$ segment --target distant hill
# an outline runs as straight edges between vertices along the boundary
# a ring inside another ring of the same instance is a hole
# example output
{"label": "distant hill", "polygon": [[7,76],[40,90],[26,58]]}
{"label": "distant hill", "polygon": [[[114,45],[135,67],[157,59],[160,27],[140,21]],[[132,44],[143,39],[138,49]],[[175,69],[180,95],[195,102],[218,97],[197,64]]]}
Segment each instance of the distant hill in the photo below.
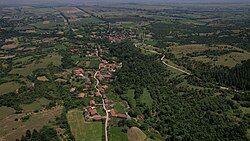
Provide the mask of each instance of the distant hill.
{"label": "distant hill", "polygon": [[53,5],[53,4],[57,5],[58,4],[92,4],[111,3],[250,3],[250,0],[205,0],[207,1],[201,0],[0,0],[0,5],[22,5],[47,4]]}

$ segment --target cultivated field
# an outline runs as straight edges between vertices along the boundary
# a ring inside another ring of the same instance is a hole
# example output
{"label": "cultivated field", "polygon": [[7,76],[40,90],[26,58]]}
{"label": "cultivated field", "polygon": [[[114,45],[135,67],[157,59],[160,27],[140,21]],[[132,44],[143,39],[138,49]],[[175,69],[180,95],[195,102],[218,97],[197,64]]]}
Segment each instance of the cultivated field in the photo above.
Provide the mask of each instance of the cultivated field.
{"label": "cultivated field", "polygon": [[9,73],[12,74],[19,74],[25,76],[29,75],[30,74],[34,71],[40,68],[45,68],[50,64],[52,63],[53,65],[57,66],[61,65],[61,59],[62,57],[60,55],[56,54],[51,54],[47,56],[44,58],[38,60],[40,61],[33,61],[31,64],[25,65],[21,68],[15,68]]}
{"label": "cultivated field", "polygon": [[103,126],[102,122],[86,122],[84,121],[83,112],[76,109],[68,111],[67,115],[67,119],[70,126],[71,131],[74,136],[76,140],[77,141],[102,141],[102,136],[104,135]]}

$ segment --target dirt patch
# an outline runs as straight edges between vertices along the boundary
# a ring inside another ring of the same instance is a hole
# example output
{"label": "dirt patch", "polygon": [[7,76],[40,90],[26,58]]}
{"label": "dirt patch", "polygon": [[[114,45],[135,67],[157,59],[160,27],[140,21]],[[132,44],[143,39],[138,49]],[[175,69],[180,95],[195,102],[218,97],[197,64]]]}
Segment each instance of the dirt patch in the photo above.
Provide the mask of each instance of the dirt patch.
{"label": "dirt patch", "polygon": [[5,44],[1,47],[2,49],[7,50],[14,49],[18,47],[18,39],[16,38],[10,38],[12,39],[7,39],[5,40]]}
{"label": "dirt patch", "polygon": [[45,81],[49,81],[50,80],[45,77],[47,76],[39,76],[41,77],[37,77],[37,80],[45,82]]}
{"label": "dirt patch", "polygon": [[43,21],[43,24],[49,24],[51,22],[49,21]]}

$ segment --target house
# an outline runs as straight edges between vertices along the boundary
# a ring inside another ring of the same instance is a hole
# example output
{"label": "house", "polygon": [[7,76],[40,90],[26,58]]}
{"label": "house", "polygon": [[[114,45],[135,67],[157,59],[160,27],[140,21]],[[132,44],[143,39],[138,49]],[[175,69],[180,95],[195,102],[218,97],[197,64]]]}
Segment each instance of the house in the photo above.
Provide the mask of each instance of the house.
{"label": "house", "polygon": [[97,115],[97,109],[96,111],[95,107],[89,107],[88,111],[91,117],[92,116]]}
{"label": "house", "polygon": [[100,71],[98,71],[96,75],[97,79],[101,81],[103,78],[103,77]]}
{"label": "house", "polygon": [[82,92],[78,94],[78,98],[84,98],[85,97],[85,93]]}
{"label": "house", "polygon": [[104,100],[105,104],[113,104],[115,102],[113,100],[105,99]]}
{"label": "house", "polygon": [[127,115],[120,113],[119,112],[116,116],[117,118],[121,118],[126,119],[127,117]]}
{"label": "house", "polygon": [[100,115],[94,115],[93,118],[93,120],[98,121],[102,120],[102,116]]}
{"label": "house", "polygon": [[116,113],[114,109],[112,109],[111,108],[110,113],[112,117],[116,117]]}
{"label": "house", "polygon": [[83,77],[84,75],[84,70],[81,68],[75,68],[73,71],[74,75],[78,77]]}
{"label": "house", "polygon": [[120,113],[115,113],[117,112],[113,109],[110,110],[111,117],[122,118],[124,119],[127,118],[127,115]]}
{"label": "house", "polygon": [[96,97],[101,97],[102,95],[98,90],[95,94]]}
{"label": "house", "polygon": [[105,66],[105,64],[104,63],[100,63],[99,65],[99,69],[103,69]]}
{"label": "house", "polygon": [[99,88],[100,93],[102,93],[102,95],[105,91],[105,88],[104,90],[101,86],[101,88]]}
{"label": "house", "polygon": [[108,86],[107,85],[103,85],[100,87],[106,91],[108,88]]}
{"label": "house", "polygon": [[90,106],[95,106],[95,101],[94,100],[90,100]]}

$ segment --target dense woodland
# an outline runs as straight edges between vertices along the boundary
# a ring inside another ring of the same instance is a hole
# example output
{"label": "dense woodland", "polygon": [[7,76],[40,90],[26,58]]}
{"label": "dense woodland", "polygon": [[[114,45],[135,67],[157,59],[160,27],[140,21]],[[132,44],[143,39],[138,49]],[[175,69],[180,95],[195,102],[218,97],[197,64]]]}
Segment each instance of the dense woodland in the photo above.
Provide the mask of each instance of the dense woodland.
{"label": "dense woodland", "polygon": [[[176,21],[174,22],[166,23],[162,23],[160,22],[154,23],[150,26],[148,28],[153,34],[154,35],[154,39],[157,40],[157,46],[161,48],[172,45],[168,43],[175,43],[183,45],[186,44],[191,44],[195,43],[200,44],[226,44],[235,46],[249,51],[250,36],[249,35],[249,29],[245,28],[243,27],[245,26],[240,26],[244,30],[237,34],[233,33],[231,30],[240,28],[239,27],[239,25],[236,23],[230,27],[225,26],[221,27],[205,25],[200,25],[184,24]],[[208,34],[205,36],[200,36],[200,34],[205,34],[203,33]]]}
{"label": "dense woodland", "polygon": [[202,79],[202,81],[209,82],[220,85],[224,86],[228,86],[239,90],[250,90],[250,60],[244,61],[240,64],[236,65],[235,67],[231,68],[220,66],[212,66],[212,65],[200,62],[193,61],[185,57],[183,57],[175,60],[176,62],[177,63],[192,71],[198,78],[198,79],[193,80],[198,83],[199,83],[200,79]]}
{"label": "dense woodland", "polygon": [[[221,140],[247,140],[246,135],[247,120],[242,122],[236,121],[227,113],[231,111],[238,111],[238,117],[242,116],[236,103],[227,98],[226,94],[222,93],[221,95],[214,96],[215,90],[201,90],[187,89],[184,91],[176,87],[177,80],[167,81],[168,72],[160,62],[158,58],[155,56],[144,55],[130,43],[126,42],[110,47],[110,53],[123,62],[123,68],[116,73],[118,79],[113,83],[116,87],[115,91],[122,96],[128,88],[133,88],[139,91],[145,87],[149,89],[151,96],[154,100],[154,106],[150,109],[144,106],[137,105],[135,108],[131,109],[130,114],[135,116],[142,114],[144,118],[143,122],[148,124],[141,124],[141,128],[147,130],[151,126],[157,130],[168,140],[215,140],[219,138]],[[139,96],[137,91],[135,98]],[[151,137],[154,138],[153,134]]]}

